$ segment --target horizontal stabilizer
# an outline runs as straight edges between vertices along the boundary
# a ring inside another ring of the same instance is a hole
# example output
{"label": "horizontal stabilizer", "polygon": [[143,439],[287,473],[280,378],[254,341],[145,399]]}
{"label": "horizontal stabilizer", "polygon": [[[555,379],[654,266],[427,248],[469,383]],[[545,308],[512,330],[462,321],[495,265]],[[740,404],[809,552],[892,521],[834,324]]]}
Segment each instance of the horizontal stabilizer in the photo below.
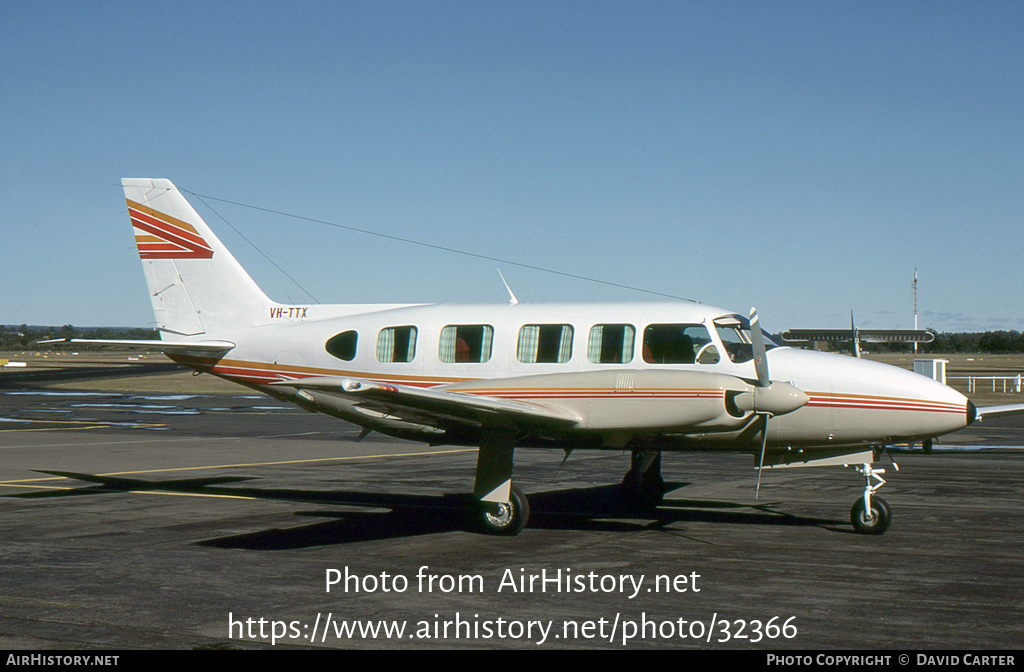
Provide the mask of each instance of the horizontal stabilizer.
{"label": "horizontal stabilizer", "polygon": [[61,338],[48,340],[37,341],[37,344],[55,344],[60,343],[117,346],[138,349],[146,349],[174,353],[196,352],[213,353],[225,353],[236,346],[233,342],[216,340],[196,341],[129,340]]}
{"label": "horizontal stabilizer", "polygon": [[518,425],[527,424],[539,427],[572,427],[583,420],[579,415],[566,409],[504,399],[485,395],[454,392],[340,377],[317,377],[282,381],[272,384],[332,393],[363,401],[365,405],[385,413],[403,414],[405,410],[414,415],[426,413],[435,418],[439,416],[461,423],[468,422],[476,426],[503,427],[513,421]]}

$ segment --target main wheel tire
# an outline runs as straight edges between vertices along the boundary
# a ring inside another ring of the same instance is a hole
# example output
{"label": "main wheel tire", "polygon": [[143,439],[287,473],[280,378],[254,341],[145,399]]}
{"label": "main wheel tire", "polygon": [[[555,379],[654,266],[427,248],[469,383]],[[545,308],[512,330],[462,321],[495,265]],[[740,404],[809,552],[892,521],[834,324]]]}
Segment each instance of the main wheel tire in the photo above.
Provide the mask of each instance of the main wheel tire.
{"label": "main wheel tire", "polygon": [[891,511],[886,501],[882,497],[874,496],[871,500],[871,515],[867,514],[863,498],[858,498],[851,510],[851,521],[856,531],[863,534],[880,535],[886,532],[890,528],[892,517]]}
{"label": "main wheel tire", "polygon": [[515,485],[510,488],[509,502],[501,504],[482,503],[479,519],[484,532],[491,534],[510,536],[518,535],[526,526],[530,513],[528,500],[524,493]]}

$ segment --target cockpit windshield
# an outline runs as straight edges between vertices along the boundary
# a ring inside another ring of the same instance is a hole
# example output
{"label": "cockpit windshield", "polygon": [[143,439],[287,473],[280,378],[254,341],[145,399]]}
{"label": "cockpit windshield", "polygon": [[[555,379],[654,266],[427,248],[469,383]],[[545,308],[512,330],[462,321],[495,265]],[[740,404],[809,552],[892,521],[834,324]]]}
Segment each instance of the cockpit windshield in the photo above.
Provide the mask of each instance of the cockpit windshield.
{"label": "cockpit windshield", "polygon": [[[713,322],[721,340],[730,358],[733,363],[743,363],[753,359],[753,348],[751,338],[749,319],[739,315],[729,315],[717,318]],[[767,351],[781,345],[769,334],[762,329],[763,342]]]}

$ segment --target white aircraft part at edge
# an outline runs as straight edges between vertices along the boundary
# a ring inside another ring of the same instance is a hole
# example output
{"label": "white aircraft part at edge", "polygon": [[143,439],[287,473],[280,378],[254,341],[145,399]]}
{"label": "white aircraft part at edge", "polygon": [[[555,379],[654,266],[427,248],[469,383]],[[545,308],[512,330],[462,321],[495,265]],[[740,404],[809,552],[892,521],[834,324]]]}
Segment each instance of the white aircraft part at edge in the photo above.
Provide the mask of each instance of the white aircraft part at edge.
{"label": "white aircraft part at edge", "polygon": [[964,395],[933,380],[896,367],[840,355],[794,349],[776,343],[759,329],[756,317],[695,303],[677,302],[523,304],[515,299],[497,305],[288,305],[269,299],[168,179],[124,179],[123,186],[162,341],[91,341],[163,350],[174,362],[248,386],[311,410],[328,413],[376,432],[432,443],[479,446],[474,494],[479,501],[479,523],[486,532],[515,535],[528,523],[529,499],[512,483],[515,447],[629,450],[634,459],[623,481],[623,496],[651,507],[661,500],[660,454],[664,451],[744,452],[753,455],[758,467],[856,463],[865,480],[864,492],[851,509],[851,519],[858,532],[883,534],[892,520],[888,506],[876,493],[883,471],[872,466],[874,450],[889,443],[927,441],[964,427],[983,414]]}

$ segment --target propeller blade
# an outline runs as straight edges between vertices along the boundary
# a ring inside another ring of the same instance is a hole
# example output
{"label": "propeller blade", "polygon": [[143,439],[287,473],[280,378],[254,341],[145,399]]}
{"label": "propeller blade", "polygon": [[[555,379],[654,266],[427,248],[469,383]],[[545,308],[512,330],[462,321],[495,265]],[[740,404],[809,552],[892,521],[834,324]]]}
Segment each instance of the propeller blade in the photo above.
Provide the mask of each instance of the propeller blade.
{"label": "propeller blade", "polygon": [[[756,311],[756,308],[752,308],[749,319],[752,345],[753,360],[757,377],[757,385],[761,388],[769,388],[771,385],[763,336]],[[759,491],[767,440],[768,420],[771,414],[767,412],[759,413],[762,419],[762,444],[758,469],[757,485],[755,491],[755,501],[759,496]]]}
{"label": "propeller blade", "polygon": [[759,387],[769,387],[770,381],[765,348],[756,308],[752,308],[750,316],[750,328],[754,363]]}
{"label": "propeller blade", "polygon": [[762,445],[758,470],[757,484],[755,491],[755,500],[757,500],[759,496],[759,489],[766,447],[767,433],[767,429],[769,414],[761,414],[762,420]]}
{"label": "propeller blade", "polygon": [[858,331],[856,327],[855,327],[853,310],[851,308],[851,330],[853,338],[854,349],[855,357],[860,358],[861,356],[859,337]]}

